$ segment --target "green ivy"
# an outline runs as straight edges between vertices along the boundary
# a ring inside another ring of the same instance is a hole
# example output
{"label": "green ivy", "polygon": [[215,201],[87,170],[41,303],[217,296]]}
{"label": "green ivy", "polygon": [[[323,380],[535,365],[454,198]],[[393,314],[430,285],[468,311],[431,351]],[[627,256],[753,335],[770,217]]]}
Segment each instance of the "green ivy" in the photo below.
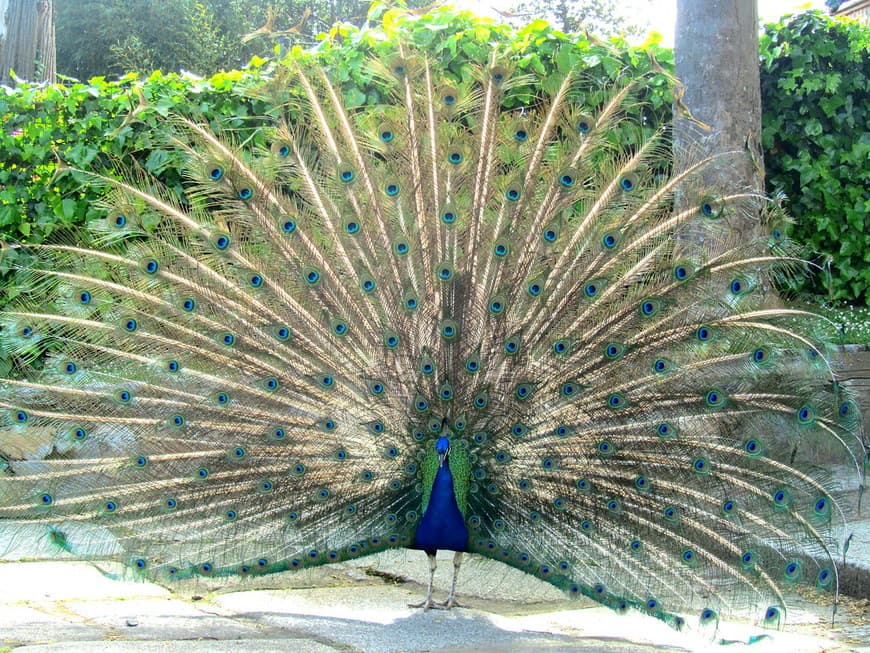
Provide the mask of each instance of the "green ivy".
{"label": "green ivy", "polygon": [[[246,70],[219,74],[207,79],[157,73],[143,79],[132,73],[115,82],[100,78],[52,86],[22,85],[13,90],[0,88],[0,241],[31,244],[53,241],[88,243],[89,235],[83,224],[104,214],[100,189],[68,168],[107,171],[133,165],[158,179],[184,201],[180,155],[165,144],[173,129],[169,114],[187,116],[231,133],[238,142],[254,140],[254,145],[265,145],[261,118],[272,107],[267,98],[287,98],[302,91],[293,81],[293,65],[310,60],[326,71],[349,107],[382,102],[372,81],[372,57],[385,61],[395,56],[398,34],[431,53],[434,64],[449,72],[459,84],[469,80],[475,66],[484,66],[492,44],[505,53],[525,85],[512,101],[533,101],[540,89],[558,85],[563,72],[581,65],[590,106],[598,103],[608,87],[641,77],[646,81],[636,87],[635,123],[644,125],[640,134],[637,129],[614,130],[608,137],[627,143],[637,143],[670,118],[673,79],[667,71],[673,69],[673,54],[653,41],[638,49],[620,41],[605,43],[555,30],[540,20],[519,31],[463,11],[444,8],[419,16],[374,2],[368,22],[376,27],[362,30],[342,23],[321,37],[319,46],[312,50],[293,49],[284,64],[255,60]],[[25,299],[39,304],[34,289],[15,286],[13,269],[28,250],[8,248],[0,253],[0,306]],[[0,342],[0,376],[9,373],[11,364]]]}
{"label": "green ivy", "polygon": [[870,29],[852,20],[833,19],[816,11],[790,17],[782,23],[766,25],[761,40],[761,77],[763,112],[763,142],[770,194],[784,194],[787,208],[796,221],[792,236],[823,269],[832,266],[832,275],[820,274],[805,281],[804,288],[840,300],[866,305],[870,294],[870,192],[870,95],[867,80],[870,75]]}
{"label": "green ivy", "polygon": [[[170,152],[162,146],[169,127],[164,119],[169,113],[193,116],[231,130],[249,125],[252,117],[265,113],[268,108],[251,89],[275,79],[276,65],[257,60],[248,70],[218,74],[206,80],[156,72],[144,80],[132,73],[115,82],[98,77],[84,83],[51,86],[23,85],[0,96],[0,240],[39,244],[100,214],[98,190],[81,185],[75,174],[56,175],[60,167],[110,169],[112,161],[135,159],[147,172],[155,174],[172,187],[180,187],[180,175]],[[672,53],[652,42],[643,48],[633,48],[620,41],[606,44],[558,32],[540,20],[517,32],[473,14],[448,8],[417,16],[376,3],[369,18],[380,26],[363,31],[345,23],[335,26],[314,51],[292,50],[290,60],[317,59],[341,88],[348,106],[380,102],[369,83],[373,71],[367,62],[371,54],[386,58],[395,54],[395,35],[402,33],[440,59],[459,83],[469,75],[469,65],[484,65],[489,43],[497,43],[510,55],[519,73],[528,75],[528,96],[533,97],[537,87],[554,85],[561,72],[581,62],[585,67],[590,90],[642,75],[650,82],[640,87],[637,109],[648,133],[670,117],[671,79],[663,70],[672,68]]]}
{"label": "green ivy", "polygon": [[[156,73],[145,79],[132,74],[113,82],[99,77],[88,82],[45,87],[26,85],[0,93],[0,240],[37,244],[71,231],[100,214],[99,190],[81,183],[74,174],[57,175],[60,165],[93,169],[111,168],[113,160],[133,160],[173,188],[181,190],[181,176],[171,151],[164,147],[169,113],[187,114],[232,130],[248,126],[268,108],[251,89],[288,83],[275,64],[257,60],[247,70],[219,74],[206,80]],[[763,134],[769,193],[785,195],[788,209],[797,220],[793,236],[822,267],[832,264],[830,280],[810,279],[804,286],[833,298],[866,304],[870,282],[870,228],[867,224],[870,146],[868,123],[868,29],[852,21],[835,20],[813,11],[766,27],[761,42]],[[375,2],[368,18],[374,28],[361,30],[343,23],[333,28],[313,51],[292,50],[290,60],[316,59],[341,89],[348,106],[381,102],[370,82],[372,55],[385,60],[394,55],[397,34],[425,48],[460,84],[468,78],[471,66],[481,65],[491,44],[497,44],[527,81],[526,94],[513,94],[516,102],[532,99],[540,88],[557,84],[563,71],[582,64],[591,105],[608,86],[641,76],[646,80],[638,89],[637,117],[647,134],[671,118],[673,53],[652,41],[635,49],[618,40],[606,44],[584,35],[565,35],[540,19],[519,30],[446,7],[419,16]],[[612,133],[613,139],[638,139],[638,133]],[[12,256],[0,260],[0,276],[8,271]],[[8,287],[0,305],[14,298],[17,289]]]}
{"label": "green ivy", "polygon": [[99,215],[99,191],[80,184],[75,175],[57,173],[67,167],[93,169],[109,168],[112,160],[133,157],[149,172],[170,181],[178,177],[160,146],[166,127],[164,119],[171,111],[213,120],[226,119],[239,123],[262,110],[245,97],[245,89],[260,79],[260,68],[246,72],[222,73],[206,81],[156,73],[143,80],[131,74],[114,83],[95,77],[89,83],[51,86],[23,85],[0,96],[0,235],[4,240],[22,243],[41,243],[54,236],[55,232],[69,229]]}

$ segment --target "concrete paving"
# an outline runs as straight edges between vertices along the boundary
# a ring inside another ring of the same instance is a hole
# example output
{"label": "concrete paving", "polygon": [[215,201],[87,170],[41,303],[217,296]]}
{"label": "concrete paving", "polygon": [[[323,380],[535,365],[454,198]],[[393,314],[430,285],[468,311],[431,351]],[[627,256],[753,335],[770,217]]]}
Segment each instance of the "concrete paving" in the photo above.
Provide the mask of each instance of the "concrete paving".
{"label": "concrete paving", "polygon": [[[643,653],[649,651],[751,651],[755,653],[870,653],[870,600],[848,601],[841,606],[835,628],[826,626],[830,610],[806,605],[792,611],[787,630],[768,632],[747,624],[725,623],[714,633],[679,633],[644,615],[619,615],[590,603],[570,601],[550,586],[495,562],[472,558],[464,568],[459,588],[465,608],[449,611],[411,609],[406,604],[421,597],[427,566],[419,552],[392,552],[343,565],[334,565],[297,574],[278,575],[238,583],[219,593],[201,583],[176,594],[150,583],[110,579],[106,574],[117,569],[81,563],[0,563],[0,652],[33,653],[110,653],[337,652],[552,653],[572,651],[601,651],[607,653]],[[451,571],[450,554],[439,558],[438,587],[447,587]]]}

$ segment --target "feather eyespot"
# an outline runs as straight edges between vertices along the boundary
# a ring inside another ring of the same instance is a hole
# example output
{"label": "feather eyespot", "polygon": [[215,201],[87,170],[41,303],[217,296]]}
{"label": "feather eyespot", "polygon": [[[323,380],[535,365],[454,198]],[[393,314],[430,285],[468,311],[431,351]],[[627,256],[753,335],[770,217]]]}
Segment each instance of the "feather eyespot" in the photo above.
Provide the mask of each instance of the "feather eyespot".
{"label": "feather eyespot", "polygon": [[806,425],[811,424],[815,422],[815,412],[813,408],[809,405],[805,405],[798,408],[797,414],[798,422],[802,425]]}
{"label": "feather eyespot", "polygon": [[802,575],[802,566],[800,562],[796,560],[793,560],[786,565],[785,570],[785,579],[792,582],[796,581],[800,579]]}
{"label": "feather eyespot", "polygon": [[775,507],[785,509],[791,505],[791,496],[787,489],[783,488],[775,490],[771,496]]}
{"label": "feather eyespot", "polygon": [[781,615],[780,611],[777,607],[771,606],[765,611],[764,620],[765,624],[774,624],[778,623]]}
{"label": "feather eyespot", "polygon": [[828,568],[821,568],[818,573],[816,580],[816,584],[818,588],[823,589],[829,587],[833,582],[834,578],[834,574],[832,570]]}

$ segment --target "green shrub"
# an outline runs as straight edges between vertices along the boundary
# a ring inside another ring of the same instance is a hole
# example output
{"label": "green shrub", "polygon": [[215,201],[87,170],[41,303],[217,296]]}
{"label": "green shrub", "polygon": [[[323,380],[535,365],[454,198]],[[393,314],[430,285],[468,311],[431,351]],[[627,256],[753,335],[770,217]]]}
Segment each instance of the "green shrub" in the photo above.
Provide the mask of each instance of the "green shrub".
{"label": "green shrub", "polygon": [[782,193],[787,197],[786,207],[797,221],[791,236],[806,247],[806,254],[825,269],[830,261],[833,268],[829,283],[821,274],[807,280],[804,288],[834,299],[866,305],[870,291],[870,192],[870,97],[867,80],[870,75],[870,29],[850,20],[832,19],[816,11],[787,18],[783,23],[766,25],[761,41],[761,77],[763,112],[763,141],[770,194]]}
{"label": "green shrub", "polygon": [[[870,284],[870,225],[865,224],[870,202],[866,190],[870,185],[867,75],[869,30],[854,22],[837,20],[812,11],[766,27],[761,40],[763,131],[769,193],[786,195],[788,208],[797,221],[793,236],[820,265],[833,264],[829,283],[817,277],[806,282],[803,288],[866,306]],[[102,168],[114,160],[135,157],[145,170],[178,187],[181,182],[170,152],[161,145],[166,126],[162,119],[172,111],[238,129],[266,107],[248,91],[268,80],[276,67],[259,61],[246,71],[220,74],[205,80],[156,73],[143,80],[131,74],[114,83],[101,79],[50,87],[22,86],[0,96],[0,239],[14,242],[39,243],[100,214],[97,190],[81,185],[74,175],[56,175],[60,160],[73,167]],[[637,49],[619,42],[605,45],[583,36],[567,37],[539,19],[520,31],[463,12],[445,8],[417,17],[376,3],[370,18],[381,26],[363,31],[347,25],[336,26],[313,53],[295,49],[290,58],[317,57],[329,70],[349,106],[380,101],[367,86],[369,53],[389,58],[393,46],[388,36],[399,30],[441,57],[460,82],[468,72],[468,62],[481,62],[485,43],[496,42],[512,55],[518,73],[528,74],[530,96],[538,85],[551,85],[561,71],[579,61],[586,65],[590,89],[643,74],[649,83],[641,88],[638,108],[647,132],[670,120],[671,79],[660,71],[673,69],[673,53],[653,42]],[[10,287],[0,306],[14,297],[15,289]],[[0,263],[3,275],[11,260]]]}
{"label": "green shrub", "polygon": [[[169,113],[188,115],[236,129],[268,108],[251,89],[268,81],[276,66],[260,61],[246,71],[220,73],[206,80],[156,72],[145,80],[131,74],[116,82],[97,77],[85,83],[51,86],[23,85],[0,96],[0,238],[10,242],[41,243],[58,230],[69,229],[97,215],[96,191],[80,185],[74,175],[55,175],[60,164],[89,169],[110,167],[111,160],[135,157],[145,170],[171,182],[179,176],[170,154],[161,144],[167,128],[165,118]],[[401,29],[422,45],[432,46],[449,64],[458,81],[468,74],[466,62],[484,63],[485,42],[499,42],[513,54],[518,72],[529,74],[529,94],[535,93],[535,86],[552,84],[557,71],[585,62],[592,88],[641,75],[649,76],[650,83],[638,94],[647,132],[669,118],[672,97],[669,76],[658,73],[655,58],[667,68],[672,65],[672,53],[651,44],[645,48],[609,47],[578,36],[575,41],[538,20],[515,34],[509,27],[451,9],[442,9],[418,18],[395,10],[382,13],[382,28],[362,31],[347,25],[337,26],[314,53],[295,48],[289,59],[315,57],[329,69],[334,83],[341,85],[348,106],[380,101],[366,89],[371,71],[365,62],[369,52],[388,57],[393,46],[383,36]]]}
{"label": "green shrub", "polygon": [[[614,130],[610,137],[636,142],[670,118],[672,98],[672,53],[652,43],[643,48],[632,48],[621,42],[603,44],[582,36],[567,37],[540,20],[515,33],[509,27],[448,8],[417,17],[400,10],[388,10],[377,4],[371,17],[380,27],[363,31],[348,25],[336,26],[315,51],[292,50],[284,67],[258,60],[246,71],[218,74],[206,80],[156,72],[144,80],[131,73],[116,82],[97,77],[88,82],[53,86],[24,85],[0,95],[0,241],[34,244],[55,240],[88,243],[88,232],[81,228],[87,221],[103,215],[99,189],[82,181],[80,176],[66,169],[112,170],[120,160],[126,167],[132,162],[147,174],[154,175],[183,197],[180,163],[166,143],[173,127],[164,117],[176,113],[234,131],[238,141],[254,137],[260,145],[266,142],[257,117],[269,111],[268,93],[284,96],[302,92],[282,70],[292,70],[293,61],[315,58],[342,92],[348,107],[381,102],[369,81],[371,76],[370,53],[384,59],[394,55],[395,41],[387,38],[399,31],[437,56],[460,83],[470,74],[469,66],[486,64],[487,43],[496,43],[509,53],[531,99],[540,87],[554,85],[564,70],[583,64],[591,106],[599,101],[606,88],[643,75],[648,82],[637,87],[636,117],[646,133]],[[13,285],[13,267],[26,250],[9,249],[0,258],[0,310],[26,291]],[[10,371],[0,343],[0,375]],[[40,301],[29,293],[29,301]]]}
{"label": "green shrub", "polygon": [[245,89],[257,81],[261,75],[259,67],[246,72],[222,73],[206,81],[156,73],[143,80],[131,74],[114,83],[96,77],[88,83],[50,86],[23,85],[0,96],[0,234],[7,242],[42,243],[56,231],[66,229],[95,217],[97,192],[79,184],[74,175],[56,175],[58,169],[67,166],[90,169],[108,167],[112,158],[124,158],[135,152],[146,171],[166,174],[166,153],[158,147],[164,117],[173,112],[200,115],[205,119],[232,119],[239,123],[256,110],[245,97]]}

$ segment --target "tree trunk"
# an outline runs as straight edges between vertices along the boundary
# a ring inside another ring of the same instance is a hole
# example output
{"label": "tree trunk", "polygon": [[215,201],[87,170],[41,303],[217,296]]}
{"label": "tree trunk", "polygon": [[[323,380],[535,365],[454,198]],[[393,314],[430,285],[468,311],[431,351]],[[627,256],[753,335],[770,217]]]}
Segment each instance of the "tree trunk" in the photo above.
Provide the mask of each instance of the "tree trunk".
{"label": "tree trunk", "polygon": [[[761,114],[758,45],[757,9],[755,0],[677,0],[677,21],[675,43],[676,72],[683,86],[684,93],[675,106],[674,134],[675,170],[684,169],[697,159],[697,154],[710,155],[733,152],[735,156],[722,157],[708,168],[709,174],[699,183],[731,194],[733,189],[763,192],[764,176],[761,148]],[[839,592],[855,597],[865,597],[870,587],[870,570],[864,567],[843,564],[839,566]],[[762,200],[746,203],[745,216],[729,216],[732,237],[746,241],[762,234],[758,218]],[[715,255],[717,245],[703,242],[701,234],[688,233],[681,236],[681,248],[700,250]],[[698,196],[693,184],[677,201],[686,206]],[[819,563],[803,553],[808,565]],[[699,140],[699,132],[709,132],[706,138]]]}
{"label": "tree trunk", "polygon": [[17,78],[33,81],[55,81],[56,61],[53,0],[0,0],[0,70],[0,83],[8,83],[12,81],[12,71]]}
{"label": "tree trunk", "polygon": [[37,5],[38,16],[37,29],[37,41],[38,81],[56,82],[56,49],[54,7],[53,0],[38,0]]}
{"label": "tree trunk", "polygon": [[[684,169],[700,154],[711,155],[732,152],[736,155],[722,157],[711,166],[701,184],[710,188],[735,189],[763,192],[764,176],[761,144],[761,108],[759,75],[757,6],[755,0],[678,0],[675,45],[676,73],[682,84],[683,95],[675,107],[674,137],[676,170]],[[730,215],[730,225],[735,235],[748,239],[761,233],[757,217],[761,202],[746,202],[748,220]],[[685,202],[697,201],[697,193],[688,193]]]}

